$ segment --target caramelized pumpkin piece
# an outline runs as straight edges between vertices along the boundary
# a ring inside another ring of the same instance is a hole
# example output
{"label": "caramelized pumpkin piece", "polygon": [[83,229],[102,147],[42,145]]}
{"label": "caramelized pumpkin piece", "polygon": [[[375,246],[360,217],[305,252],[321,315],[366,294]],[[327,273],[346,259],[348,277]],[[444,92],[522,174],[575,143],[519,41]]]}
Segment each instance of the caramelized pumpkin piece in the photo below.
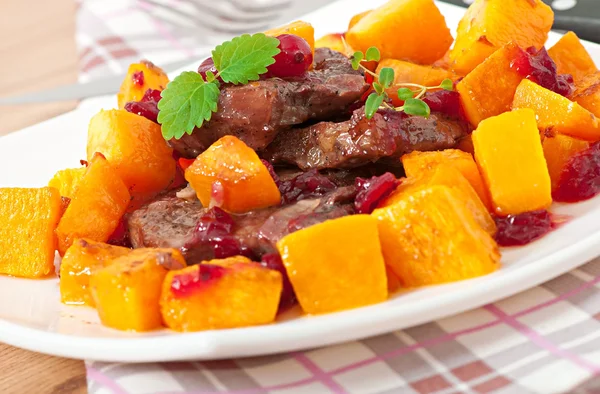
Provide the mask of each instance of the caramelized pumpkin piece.
{"label": "caramelized pumpkin piece", "polygon": [[460,172],[468,181],[476,192],[480,199],[487,209],[491,211],[492,207],[489,193],[473,157],[472,154],[455,149],[448,149],[441,151],[423,152],[417,151],[407,154],[402,157],[402,162],[405,172],[408,177],[417,177],[423,172],[442,166],[446,166],[454,168]]}
{"label": "caramelized pumpkin piece", "polygon": [[334,33],[332,34],[328,34],[322,37],[315,41],[315,48],[329,48],[333,50],[350,55],[353,53],[348,53],[349,46],[344,45],[344,33]]}
{"label": "caramelized pumpkin piece", "polygon": [[593,60],[590,55],[574,32],[568,32],[552,47],[547,51],[556,64],[558,73],[561,74],[571,74],[576,82],[580,80],[587,75],[594,73],[598,70]]}
{"label": "caramelized pumpkin piece", "polygon": [[373,10],[368,10],[366,11],[365,11],[355,15],[350,19],[347,30],[349,30],[355,25],[368,14]]}
{"label": "caramelized pumpkin piece", "polygon": [[494,235],[496,231],[496,225],[487,208],[482,202],[473,188],[468,181],[457,168],[447,165],[441,165],[431,168],[426,168],[416,176],[407,179],[385,200],[381,207],[389,206],[404,198],[403,196],[407,193],[434,185],[440,185],[447,186],[457,191],[461,195],[465,205],[473,215],[478,224],[487,232],[491,235]]}
{"label": "caramelized pumpkin piece", "polygon": [[600,116],[600,72],[596,72],[583,78],[576,82],[574,92],[570,98],[595,115],[596,117]]}
{"label": "caramelized pumpkin piece", "polygon": [[106,242],[117,226],[126,209],[130,202],[130,195],[126,186],[116,173],[114,167],[100,154],[95,154],[90,162],[86,172],[81,180],[77,189],[58,225],[56,232],[58,239],[58,249],[62,256],[76,238],[84,238],[99,242]]}
{"label": "caramelized pumpkin piece", "polygon": [[264,267],[241,256],[220,260],[214,260],[168,273],[163,285],[160,303],[164,321],[167,327],[179,331],[195,331],[215,329],[243,327],[271,323],[275,319],[282,289],[282,276],[279,272]]}
{"label": "caramelized pumpkin piece", "polygon": [[591,141],[595,141],[600,139],[600,125],[598,119],[590,112],[579,105],[560,95],[542,87],[533,82],[525,79],[519,85],[516,91],[512,105],[513,109],[527,108],[531,109],[535,112],[538,128],[542,131],[550,130],[557,133],[569,135],[575,138]]}
{"label": "caramelized pumpkin piece", "polygon": [[278,242],[277,246],[300,305],[306,313],[317,314],[337,311],[359,307],[384,301],[388,295],[386,273],[381,251],[376,220],[368,215],[354,215],[327,221],[287,235]]}
{"label": "caramelized pumpkin piece", "polygon": [[149,61],[143,60],[139,63],[135,63],[130,65],[126,76],[121,86],[117,97],[119,109],[123,109],[126,103],[132,101],[140,101],[148,89],[160,90],[164,90],[169,81],[168,77],[164,71]]}
{"label": "caramelized pumpkin piece", "polygon": [[382,68],[387,67],[394,69],[394,74],[395,78],[394,83],[412,83],[430,87],[440,85],[441,82],[446,79],[456,79],[458,76],[447,70],[426,65],[420,65],[406,61],[391,59],[383,59],[379,64],[376,71],[378,75]]}
{"label": "caramelized pumpkin piece", "polygon": [[282,199],[278,188],[268,170],[254,151],[238,138],[231,136],[224,136],[199,155],[192,165],[185,170],[185,177],[195,191],[203,206],[214,204],[229,212],[240,213],[279,204]]}
{"label": "caramelized pumpkin piece", "polygon": [[302,21],[296,21],[291,23],[284,26],[268,30],[263,33],[268,36],[276,37],[283,34],[290,34],[298,36],[304,39],[309,45],[314,52],[315,45],[314,30],[313,26],[309,23]]}
{"label": "caramelized pumpkin piece", "polygon": [[495,241],[476,221],[458,191],[446,186],[433,185],[406,193],[392,205],[375,210],[372,216],[378,220],[382,250],[385,262],[399,278],[404,287],[413,287],[450,282],[481,276],[495,271],[499,266],[500,255]]}
{"label": "caramelized pumpkin piece", "polygon": [[572,157],[577,153],[590,147],[590,143],[586,141],[576,139],[566,135],[557,134],[557,135],[550,137],[545,137],[543,141],[543,150],[551,180],[552,190],[554,191],[558,186],[560,180],[560,176],[568,161]]}
{"label": "caramelized pumpkin piece", "polygon": [[62,209],[61,197],[57,189],[46,187],[44,188],[0,188],[0,220],[2,224],[0,231],[0,274],[5,274],[30,278],[37,278],[45,276],[54,271],[54,257],[56,246],[56,239],[54,232],[61,215]]}
{"label": "caramelized pumpkin piece", "polygon": [[553,23],[553,12],[551,8],[540,0],[475,0],[459,22],[455,44],[450,54],[451,66],[458,74],[466,75],[474,69],[496,50],[512,41],[522,48],[533,46],[540,49],[545,43]]}
{"label": "caramelized pumpkin piece", "polygon": [[163,190],[173,181],[176,171],[176,164],[172,155],[172,151],[162,136],[161,126],[141,116],[122,110],[101,111],[92,118],[89,125],[88,133],[87,156],[89,161],[96,152],[101,152],[114,167],[116,173],[127,185],[134,200],[134,206],[138,205]]}
{"label": "caramelized pumpkin piece", "polygon": [[59,170],[49,182],[48,185],[50,187],[56,188],[62,197],[72,198],[76,190],[81,179],[87,170],[84,166],[79,168],[70,168],[62,170]]}
{"label": "caramelized pumpkin piece", "polygon": [[511,65],[522,50],[513,43],[509,43],[495,52],[468,74],[457,84],[456,88],[460,95],[461,102],[468,120],[475,127],[484,119],[509,111],[516,90],[523,77]]}
{"label": "caramelized pumpkin piece", "polygon": [[104,267],[115,258],[128,254],[132,251],[127,248],[89,240],[81,239],[77,239],[73,243],[67,250],[62,260],[60,267],[60,285],[61,301],[66,304],[75,305],[84,305],[95,306],[89,287],[90,277],[92,273],[99,269]]}
{"label": "caramelized pumpkin piece", "polygon": [[162,326],[162,316],[160,310],[160,295],[164,279],[170,269],[180,269],[186,266],[185,261],[180,252],[174,249],[136,249],[107,263],[106,267],[98,269],[92,273],[90,280],[91,291],[101,322],[106,326],[120,330],[139,331],[145,331],[157,329]]}
{"label": "caramelized pumpkin piece", "polygon": [[537,129],[535,113],[529,109],[523,109],[510,112],[482,121],[479,126],[472,134],[475,151],[475,157],[490,193],[496,214],[500,216],[513,215],[548,208],[552,202],[550,178],[546,164],[539,134]]}
{"label": "caramelized pumpkin piece", "polygon": [[421,64],[430,64],[443,56],[450,47],[453,40],[442,14],[432,0],[390,0],[379,8],[375,9],[364,16],[346,33],[346,40],[352,48],[365,52],[369,47],[374,46],[380,50],[382,58],[401,59]]}

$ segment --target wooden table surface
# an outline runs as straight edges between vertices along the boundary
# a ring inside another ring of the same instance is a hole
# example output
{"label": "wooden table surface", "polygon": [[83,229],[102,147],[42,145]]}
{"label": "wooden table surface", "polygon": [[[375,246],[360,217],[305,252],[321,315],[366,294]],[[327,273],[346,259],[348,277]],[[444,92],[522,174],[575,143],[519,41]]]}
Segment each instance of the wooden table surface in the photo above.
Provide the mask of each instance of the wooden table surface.
{"label": "wooden table surface", "polygon": [[[75,0],[56,0],[50,1],[28,0],[1,0],[0,29],[0,96],[42,89],[69,83],[76,82],[77,78],[78,61],[75,43],[75,17],[76,7]],[[46,356],[0,344],[0,393],[6,394],[19,393],[87,393],[85,369],[82,361]],[[68,111],[75,107],[76,102],[61,102],[38,105],[0,106],[0,136]]]}

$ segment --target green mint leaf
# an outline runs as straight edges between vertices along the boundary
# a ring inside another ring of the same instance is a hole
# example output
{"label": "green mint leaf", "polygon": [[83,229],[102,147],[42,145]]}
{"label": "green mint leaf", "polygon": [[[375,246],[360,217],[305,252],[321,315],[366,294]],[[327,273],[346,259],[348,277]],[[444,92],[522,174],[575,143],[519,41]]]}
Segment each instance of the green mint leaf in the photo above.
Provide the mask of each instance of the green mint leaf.
{"label": "green mint leaf", "polygon": [[414,115],[423,117],[428,118],[430,114],[430,108],[424,101],[419,99],[410,98],[405,101],[403,108],[404,112],[409,115]]}
{"label": "green mint leaf", "polygon": [[414,98],[414,92],[408,88],[399,88],[397,92],[398,98],[403,101]]}
{"label": "green mint leaf", "polygon": [[374,82],[373,85],[372,85],[375,91],[378,95],[382,95],[384,91],[384,90],[383,86],[379,83],[378,82]]}
{"label": "green mint leaf", "polygon": [[267,72],[267,66],[275,63],[274,56],[280,53],[278,46],[280,41],[273,37],[269,37],[260,32],[252,35],[246,34],[233,38],[231,41],[227,41],[216,47],[212,52],[212,56],[214,63],[219,75],[224,82],[236,84],[245,84],[249,81],[254,81],[259,79],[259,75],[263,74]]}
{"label": "green mint leaf", "polygon": [[196,72],[187,71],[182,73],[167,85],[166,89],[161,92],[161,99],[158,104],[159,111],[158,120],[162,127],[162,133],[165,140],[169,140],[173,138],[178,139],[182,137],[185,133],[191,134],[195,127],[201,127],[204,122],[210,120],[212,113],[217,111],[217,106],[219,94],[219,89],[216,81],[208,83],[203,80],[201,75]]}
{"label": "green mint leaf", "polygon": [[394,81],[394,69],[387,67],[385,67],[380,70],[379,75],[379,82],[383,85],[385,89],[389,88],[392,85]]}
{"label": "green mint leaf", "polygon": [[216,78],[214,74],[210,71],[206,71],[206,80],[207,82],[211,82],[215,81]]}
{"label": "green mint leaf", "polygon": [[365,57],[366,61],[380,61],[381,55],[380,56],[380,51],[375,47],[372,47],[368,48],[365,54]]}
{"label": "green mint leaf", "polygon": [[356,51],[352,56],[351,62],[353,70],[358,70],[360,65],[360,63],[363,59],[364,58],[364,54],[361,52],[360,51]]}
{"label": "green mint leaf", "polygon": [[454,86],[453,85],[453,81],[450,79],[446,78],[441,82],[440,87],[445,90],[452,91]]}
{"label": "green mint leaf", "polygon": [[377,111],[383,102],[384,98],[384,95],[379,95],[375,93],[371,93],[368,97],[365,103],[365,111],[366,117],[367,119],[371,119]]}

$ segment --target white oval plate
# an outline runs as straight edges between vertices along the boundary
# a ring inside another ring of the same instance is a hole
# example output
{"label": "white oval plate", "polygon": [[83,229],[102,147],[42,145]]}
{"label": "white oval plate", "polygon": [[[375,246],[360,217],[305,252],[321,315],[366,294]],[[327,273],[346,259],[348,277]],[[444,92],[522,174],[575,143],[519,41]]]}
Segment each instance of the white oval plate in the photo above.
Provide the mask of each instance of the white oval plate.
{"label": "white oval plate", "polygon": [[[256,327],[182,334],[164,330],[140,334],[120,332],[101,326],[94,309],[63,306],[59,303],[58,279],[34,280],[0,277],[0,341],[27,349],[59,356],[104,361],[142,362],[241,357],[291,351],[322,346],[384,333],[416,325],[474,308],[530,288],[579,266],[600,254],[600,197],[583,203],[553,207],[554,212],[571,216],[572,220],[542,239],[525,247],[503,251],[503,268],[491,275],[467,281],[409,291],[395,295],[388,302],[348,311],[318,316],[302,316],[292,310],[272,325]],[[105,97],[86,101],[75,111],[23,130],[0,139],[0,186],[17,186],[36,187],[45,185],[56,170],[77,165],[84,155],[88,120],[101,108],[111,108],[116,104],[113,97]],[[351,16],[365,9],[363,0],[340,1],[302,18],[315,24],[317,37],[328,32],[344,31]],[[457,7],[441,4],[442,9],[451,28],[455,27],[464,11]],[[600,65],[600,46],[589,44],[589,50]],[[385,1],[377,0],[369,3],[369,9]],[[550,44],[561,36],[553,34]]]}

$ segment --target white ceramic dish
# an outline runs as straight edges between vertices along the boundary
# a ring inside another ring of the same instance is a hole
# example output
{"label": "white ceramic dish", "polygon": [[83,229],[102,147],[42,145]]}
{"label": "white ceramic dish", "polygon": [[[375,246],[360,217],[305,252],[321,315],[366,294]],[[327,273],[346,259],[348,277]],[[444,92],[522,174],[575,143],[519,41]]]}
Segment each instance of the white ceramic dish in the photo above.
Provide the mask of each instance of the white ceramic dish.
{"label": "white ceramic dish", "polygon": [[[16,346],[54,355],[93,360],[139,362],[225,358],[267,354],[322,346],[379,334],[427,322],[483,305],[532,287],[572,269],[600,254],[600,196],[584,203],[554,207],[555,212],[572,216],[572,220],[544,238],[525,247],[503,251],[503,268],[492,275],[468,281],[399,293],[386,302],[368,307],[320,316],[300,316],[292,311],[272,325],[249,328],[182,334],[166,330],[141,334],[119,332],[101,326],[94,310],[88,308],[66,307],[59,302],[58,279],[39,281],[0,277],[0,341]],[[87,127],[90,118],[101,108],[111,108],[116,104],[113,97],[91,99],[72,112],[0,139],[0,186],[44,186],[57,169],[74,166],[84,157]],[[344,31],[351,16],[367,8],[363,0],[347,0],[337,2],[303,18],[315,24],[317,36],[331,32]],[[465,11],[454,6],[440,5],[452,29]],[[588,48],[600,65],[600,46],[589,44]],[[368,3],[369,9],[386,0],[375,0]],[[549,43],[556,41],[560,36],[553,34]]]}

